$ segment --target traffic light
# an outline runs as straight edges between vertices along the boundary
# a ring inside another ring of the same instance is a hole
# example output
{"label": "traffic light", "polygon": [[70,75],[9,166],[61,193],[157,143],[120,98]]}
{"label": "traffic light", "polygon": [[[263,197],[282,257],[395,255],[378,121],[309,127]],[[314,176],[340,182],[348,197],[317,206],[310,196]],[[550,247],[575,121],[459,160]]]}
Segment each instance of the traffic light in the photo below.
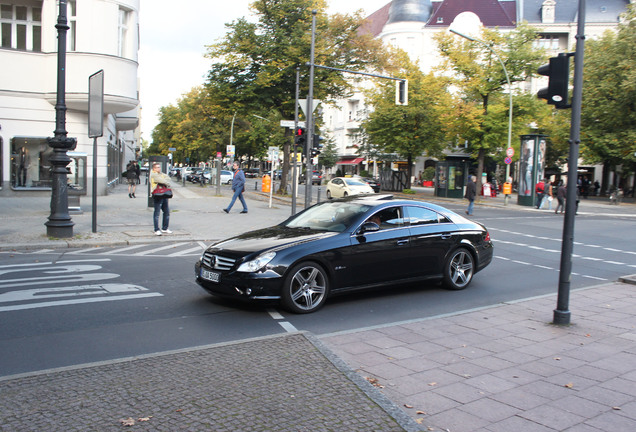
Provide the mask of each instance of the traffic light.
{"label": "traffic light", "polygon": [[549,76],[549,83],[548,87],[540,89],[536,95],[540,98],[546,99],[548,104],[552,104],[559,109],[569,108],[572,106],[568,102],[569,72],[569,54],[561,53],[556,57],[549,58],[549,63],[540,67],[537,72],[541,75]]}
{"label": "traffic light", "polygon": [[320,142],[322,139],[319,134],[314,134],[313,137],[313,143],[311,151],[311,157],[315,157],[321,153],[321,146]]}
{"label": "traffic light", "polygon": [[396,102],[395,100],[396,105],[408,105],[408,80],[400,80],[396,82]]}
{"label": "traffic light", "polygon": [[306,132],[304,128],[297,128],[295,131],[295,136],[294,138],[296,147],[297,146],[304,147],[304,146],[306,142]]}

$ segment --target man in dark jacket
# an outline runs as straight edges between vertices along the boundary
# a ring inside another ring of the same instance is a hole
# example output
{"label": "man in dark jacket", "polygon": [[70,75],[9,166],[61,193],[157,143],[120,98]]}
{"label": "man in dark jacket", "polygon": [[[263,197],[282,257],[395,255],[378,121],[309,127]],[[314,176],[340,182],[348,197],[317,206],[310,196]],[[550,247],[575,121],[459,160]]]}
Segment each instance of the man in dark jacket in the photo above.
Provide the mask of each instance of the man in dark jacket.
{"label": "man in dark jacket", "polygon": [[471,175],[467,184],[466,189],[465,198],[469,200],[469,204],[465,214],[469,215],[473,215],[474,202],[476,195],[476,176]]}
{"label": "man in dark jacket", "polygon": [[247,206],[243,196],[244,188],[246,179],[243,171],[239,167],[239,163],[235,161],[233,165],[234,174],[232,182],[232,189],[234,193],[231,201],[228,207],[222,210],[227,213],[229,213],[237,198],[239,199],[243,207],[243,211],[239,212],[243,214],[248,212]]}

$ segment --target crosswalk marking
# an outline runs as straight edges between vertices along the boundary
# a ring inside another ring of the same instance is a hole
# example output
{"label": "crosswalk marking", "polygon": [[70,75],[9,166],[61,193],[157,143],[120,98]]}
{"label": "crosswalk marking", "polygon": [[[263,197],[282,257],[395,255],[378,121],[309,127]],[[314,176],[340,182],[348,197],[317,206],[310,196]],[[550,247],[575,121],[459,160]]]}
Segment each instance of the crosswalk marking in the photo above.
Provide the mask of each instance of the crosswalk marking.
{"label": "crosswalk marking", "polygon": [[137,244],[139,245],[134,245],[126,247],[121,248],[117,248],[107,252],[104,252],[103,255],[108,255],[119,254],[123,252],[128,252],[128,251],[148,246],[147,244]]}
{"label": "crosswalk marking", "polygon": [[178,247],[188,244],[189,243],[179,243],[177,244],[172,244],[165,246],[157,248],[152,248],[145,251],[139,252],[134,254],[134,256],[143,256],[155,253],[164,250],[168,249],[172,249]]}
{"label": "crosswalk marking", "polygon": [[193,252],[201,252],[202,248],[199,246],[193,248],[182,251],[176,252],[169,255],[168,256],[168,257],[172,257],[181,256],[189,254]]}

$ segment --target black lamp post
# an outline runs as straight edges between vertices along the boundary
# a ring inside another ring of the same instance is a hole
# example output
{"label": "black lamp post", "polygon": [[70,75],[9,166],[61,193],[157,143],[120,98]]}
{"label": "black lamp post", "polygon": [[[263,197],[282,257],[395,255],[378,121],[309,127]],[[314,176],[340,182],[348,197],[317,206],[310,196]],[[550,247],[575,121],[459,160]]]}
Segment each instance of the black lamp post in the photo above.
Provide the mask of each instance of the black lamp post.
{"label": "black lamp post", "polygon": [[56,27],[58,31],[58,61],[56,113],[56,127],[53,138],[47,138],[48,144],[53,148],[54,152],[50,160],[52,165],[52,180],[51,213],[46,223],[48,236],[58,238],[69,238],[73,236],[73,223],[69,214],[68,207],[67,174],[67,165],[71,160],[67,154],[67,150],[73,150],[76,146],[76,138],[67,138],[66,123],[65,85],[66,55],[66,35],[69,28],[67,21],[67,0],[59,0],[59,13]]}

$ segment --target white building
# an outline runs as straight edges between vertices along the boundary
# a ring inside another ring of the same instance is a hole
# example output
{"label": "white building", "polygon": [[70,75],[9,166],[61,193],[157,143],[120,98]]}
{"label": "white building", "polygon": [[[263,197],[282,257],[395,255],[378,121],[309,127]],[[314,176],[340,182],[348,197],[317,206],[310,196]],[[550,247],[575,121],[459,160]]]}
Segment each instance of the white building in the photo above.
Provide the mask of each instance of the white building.
{"label": "white building", "polygon": [[[480,27],[496,28],[502,31],[511,30],[524,21],[540,30],[540,37],[536,44],[546,49],[551,57],[560,52],[573,51],[577,29],[578,1],[573,0],[393,0],[369,16],[365,30],[383,41],[406,51],[412,60],[417,60],[422,70],[428,72],[442,62],[433,38],[437,33],[448,31],[451,27],[465,34],[478,35]],[[352,97],[338,101],[336,106],[325,107],[323,118],[328,135],[336,144],[340,158],[339,167],[346,172],[357,172],[368,167],[367,162],[357,153],[358,145],[356,131],[368,110],[362,93],[356,91]],[[625,12],[630,0],[587,0],[585,33],[588,38],[599,37],[606,29],[616,29],[621,13]],[[526,83],[526,91],[533,92],[547,85],[545,81],[536,79]],[[425,168],[426,158],[419,158],[412,171],[417,174]],[[593,180],[601,177],[600,169],[595,171]]]}
{"label": "white building", "polygon": [[[118,180],[128,160],[133,159],[140,146],[138,129],[138,64],[139,30],[138,26],[139,0],[68,0],[67,14],[68,19],[66,72],[66,128],[69,137],[77,138],[77,147],[70,155],[74,161],[69,164],[69,184],[71,188],[91,193],[92,174],[93,139],[88,137],[88,77],[100,70],[104,70],[104,120],[103,137],[97,139],[97,194],[105,194],[109,183]],[[52,151],[45,140],[54,135],[57,80],[57,21],[59,9],[57,0],[0,0],[0,195],[28,195],[38,191],[51,191],[51,179],[49,158]]]}

